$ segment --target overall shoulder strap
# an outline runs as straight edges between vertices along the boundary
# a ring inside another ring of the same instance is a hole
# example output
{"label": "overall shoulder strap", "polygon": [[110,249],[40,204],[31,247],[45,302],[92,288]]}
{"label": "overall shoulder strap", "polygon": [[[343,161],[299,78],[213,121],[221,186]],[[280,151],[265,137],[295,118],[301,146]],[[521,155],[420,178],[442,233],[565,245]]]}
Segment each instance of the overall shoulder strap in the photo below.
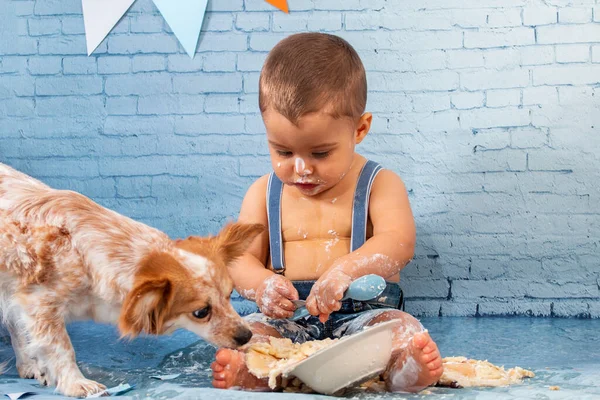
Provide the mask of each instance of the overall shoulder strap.
{"label": "overall shoulder strap", "polygon": [[366,241],[366,236],[368,213],[369,201],[372,184],[376,176],[382,168],[378,163],[371,161],[367,161],[360,173],[355,192],[353,204],[352,219],[351,251],[354,251],[361,247]]}
{"label": "overall shoulder strap", "polygon": [[269,240],[270,256],[273,269],[276,273],[283,274],[285,270],[282,243],[281,220],[281,197],[283,189],[283,184],[275,174],[271,173],[269,177],[267,190],[266,194],[267,198],[267,211],[269,234]]}

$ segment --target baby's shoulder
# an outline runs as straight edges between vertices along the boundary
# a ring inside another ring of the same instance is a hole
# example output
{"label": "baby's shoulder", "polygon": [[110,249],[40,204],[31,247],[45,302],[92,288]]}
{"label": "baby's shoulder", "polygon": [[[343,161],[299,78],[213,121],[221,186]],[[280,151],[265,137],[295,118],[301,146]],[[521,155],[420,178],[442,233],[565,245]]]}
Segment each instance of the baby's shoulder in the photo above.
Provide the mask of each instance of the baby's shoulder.
{"label": "baby's shoulder", "polygon": [[382,169],[377,175],[372,185],[371,192],[371,198],[380,196],[393,195],[399,192],[406,192],[405,184],[399,175],[393,171],[388,169]]}

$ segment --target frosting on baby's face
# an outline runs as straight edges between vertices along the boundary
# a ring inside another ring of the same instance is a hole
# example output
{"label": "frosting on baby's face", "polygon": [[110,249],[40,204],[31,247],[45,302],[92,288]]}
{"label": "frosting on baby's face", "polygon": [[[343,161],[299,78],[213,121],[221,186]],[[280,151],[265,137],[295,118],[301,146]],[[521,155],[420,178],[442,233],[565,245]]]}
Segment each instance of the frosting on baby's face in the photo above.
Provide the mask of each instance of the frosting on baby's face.
{"label": "frosting on baby's face", "polygon": [[297,124],[292,124],[287,118],[273,110],[268,110],[263,113],[263,117],[266,127],[272,164],[276,175],[284,184],[296,187],[303,195],[314,196],[327,190],[338,184],[346,175],[350,169],[354,160],[355,138],[353,124],[347,119],[341,118],[337,119],[326,113],[313,113],[300,117]]}

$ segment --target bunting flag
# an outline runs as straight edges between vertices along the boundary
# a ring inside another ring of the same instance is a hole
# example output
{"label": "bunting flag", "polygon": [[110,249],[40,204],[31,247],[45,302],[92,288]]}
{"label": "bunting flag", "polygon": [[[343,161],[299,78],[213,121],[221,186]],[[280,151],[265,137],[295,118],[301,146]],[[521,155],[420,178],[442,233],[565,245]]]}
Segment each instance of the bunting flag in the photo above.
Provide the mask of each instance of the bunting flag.
{"label": "bunting flag", "polygon": [[[189,56],[193,58],[195,54],[207,6],[208,0],[152,0]],[[82,4],[88,56],[91,55],[130,8],[136,0],[82,0]],[[270,4],[286,13],[289,13],[287,0],[264,0]]]}
{"label": "bunting flag", "polygon": [[193,58],[195,54],[206,9],[208,0],[152,0],[189,56]]}
{"label": "bunting flag", "polygon": [[132,5],[136,0],[82,0],[82,4],[86,37],[87,52],[89,56],[101,43]]}
{"label": "bunting flag", "polygon": [[265,1],[283,11],[286,13],[289,13],[288,4],[287,5],[287,0],[265,0]]}

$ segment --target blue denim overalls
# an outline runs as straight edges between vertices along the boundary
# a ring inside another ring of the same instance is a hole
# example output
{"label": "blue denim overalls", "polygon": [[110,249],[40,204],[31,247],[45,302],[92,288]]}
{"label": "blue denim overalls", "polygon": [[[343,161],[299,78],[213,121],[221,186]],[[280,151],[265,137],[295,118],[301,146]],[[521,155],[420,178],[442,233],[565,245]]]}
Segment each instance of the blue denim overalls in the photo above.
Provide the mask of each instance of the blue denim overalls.
{"label": "blue denim overalls", "polygon": [[[312,316],[296,321],[268,319],[268,324],[278,329],[283,336],[299,342],[310,340],[322,339],[328,337],[339,337],[345,333],[343,327],[347,327],[349,322],[355,319],[365,312],[377,309],[401,309],[403,305],[403,292],[397,283],[389,282],[383,293],[377,298],[367,302],[355,301],[351,299],[343,301],[341,309],[331,315],[327,322],[323,325],[317,318]],[[352,218],[351,251],[355,251],[365,243],[367,226],[369,198],[372,184],[377,174],[383,168],[378,164],[372,161],[367,161],[360,173],[354,196]],[[268,183],[267,194],[267,209],[269,229],[270,253],[271,262],[274,272],[284,275],[285,269],[282,241],[281,218],[281,197],[283,189],[283,184],[274,173],[271,173]],[[309,294],[315,281],[292,281],[298,291],[300,299],[305,300]],[[297,331],[302,327],[306,329],[309,337],[305,335],[297,335]]]}

